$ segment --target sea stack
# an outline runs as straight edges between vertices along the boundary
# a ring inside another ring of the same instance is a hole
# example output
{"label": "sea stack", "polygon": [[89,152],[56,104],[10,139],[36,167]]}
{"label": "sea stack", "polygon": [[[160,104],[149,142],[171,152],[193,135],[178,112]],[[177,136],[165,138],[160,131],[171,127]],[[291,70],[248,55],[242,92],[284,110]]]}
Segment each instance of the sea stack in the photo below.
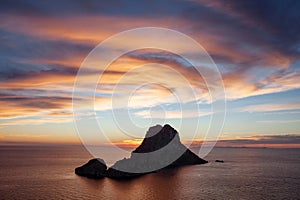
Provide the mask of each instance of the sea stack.
{"label": "sea stack", "polygon": [[[132,152],[130,158],[117,161],[116,163],[105,171],[102,171],[98,173],[75,173],[81,176],[86,176],[90,178],[98,178],[102,176],[117,179],[127,179],[137,177],[146,174],[159,171],[168,168],[178,167],[187,165],[204,164],[208,162],[200,158],[181,143],[180,138],[178,132],[174,128],[167,124],[163,126],[157,125],[149,128],[144,139],[140,145]],[[96,174],[96,177],[91,176],[92,174]],[[81,167],[88,166],[88,163]]]}
{"label": "sea stack", "polygon": [[84,176],[90,178],[99,179],[105,177],[105,172],[106,174],[107,167],[104,161],[105,160],[103,160],[99,158],[94,158],[96,159],[92,159],[82,166],[75,169],[75,173],[80,176]]}

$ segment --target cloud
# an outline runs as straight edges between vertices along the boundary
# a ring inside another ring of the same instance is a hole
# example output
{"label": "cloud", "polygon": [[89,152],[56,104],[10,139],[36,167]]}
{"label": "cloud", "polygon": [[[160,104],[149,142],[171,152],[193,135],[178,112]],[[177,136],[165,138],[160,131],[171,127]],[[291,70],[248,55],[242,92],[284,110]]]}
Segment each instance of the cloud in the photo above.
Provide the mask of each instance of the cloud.
{"label": "cloud", "polygon": [[231,146],[256,147],[281,147],[290,148],[288,147],[295,148],[299,148],[300,146],[300,136],[298,135],[271,135],[269,136],[255,136],[247,137],[243,139],[231,140],[223,140],[219,142],[220,147],[221,146]]}
{"label": "cloud", "polygon": [[[62,17],[91,14],[96,14],[103,13],[103,15],[111,15],[119,17],[133,16],[134,17],[143,16],[154,17],[169,16],[176,15],[181,12],[181,8],[189,7],[192,3],[187,2],[179,0],[173,0],[174,5],[170,7],[169,1],[165,0],[155,0],[150,3],[146,1],[134,0],[129,2],[125,1],[112,2],[108,0],[98,1],[92,0],[88,2],[81,0],[74,1],[70,0],[62,0],[59,5],[47,1],[45,2],[36,2],[33,0],[28,0],[25,2],[21,0],[18,0],[12,3],[8,0],[4,0],[1,9],[1,11],[5,13],[7,12],[15,14],[20,12],[22,15],[39,16],[57,16]],[[122,8],[123,9],[116,9],[116,5]]]}
{"label": "cloud", "polygon": [[[252,73],[256,73],[245,69],[242,69],[223,74],[223,80],[225,87],[226,97],[231,100],[260,95],[281,92],[300,88],[300,84],[297,80],[300,75],[298,71],[290,69],[280,69],[270,70],[271,72],[266,73],[259,79]],[[210,102],[209,91],[203,77],[198,73],[194,67],[190,65],[187,61],[180,57],[171,53],[154,50],[145,50],[143,51],[135,52],[128,54],[123,58],[116,62],[112,69],[124,69],[130,71],[136,65],[141,65],[148,62],[153,63],[161,63],[166,65],[186,79],[187,79],[191,87],[201,93],[201,97],[196,98]],[[165,76],[172,80],[172,74],[157,67],[153,71],[149,70],[141,71],[135,74],[131,80],[138,82],[139,76],[142,80],[145,77],[139,74],[145,73],[155,74],[154,78],[158,78],[157,74],[158,70],[162,78]],[[178,79],[174,78],[175,82],[172,82],[174,88],[180,88],[179,83],[175,83]],[[262,68],[261,70],[256,68],[254,71],[257,73],[264,73]],[[117,79],[112,79],[107,76],[107,80],[119,80]],[[209,74],[214,72],[205,71],[205,74]],[[201,70],[208,70],[205,68],[201,68]],[[127,60],[123,63],[122,59]],[[128,66],[128,69],[124,66]],[[186,85],[182,87],[188,86]]]}
{"label": "cloud", "polygon": [[[8,8],[3,12],[1,24],[3,29],[11,32],[15,32],[48,40],[68,41],[74,43],[88,43],[94,45],[115,33],[132,28],[147,26],[153,26],[173,28],[187,33],[199,41],[218,62],[231,65],[233,63],[238,66],[247,67],[258,65],[286,67],[298,57],[297,43],[280,44],[290,40],[283,33],[280,37],[271,33],[262,31],[257,27],[249,25],[241,14],[237,14],[232,17],[232,12],[226,12],[229,6],[225,5],[221,2],[213,4],[218,5],[218,9],[209,9],[214,6],[208,6],[205,2],[197,3],[190,1],[173,1],[172,7],[168,6],[169,2],[164,0],[162,1],[157,1],[145,7],[146,2],[142,1],[135,1],[127,2],[123,7],[122,11],[116,13],[114,7],[116,5],[108,2],[104,3],[91,2],[86,9],[82,9],[82,4],[74,2],[69,2],[68,6],[71,6],[72,10],[66,10],[51,4],[45,7],[48,3],[43,4],[30,2],[27,6],[31,7],[42,8],[46,13],[41,12],[31,15],[26,12],[26,5],[21,9],[26,13],[18,12],[19,14],[10,11],[18,8],[13,8],[11,4],[6,3]],[[252,13],[259,5],[259,3],[254,3],[249,5],[251,12],[244,12],[250,17],[257,17]],[[248,6],[238,2],[232,2],[230,8],[240,4],[240,8],[233,11],[243,13],[238,10],[241,8],[247,11]],[[273,6],[269,8],[265,6],[267,13],[272,13]],[[297,23],[296,17],[289,15],[292,21]],[[262,22],[265,18],[254,19],[253,21]],[[278,16],[278,24],[285,23]],[[160,15],[165,16],[164,20],[158,19]],[[292,28],[290,27],[285,27],[287,32]],[[273,24],[276,20],[270,20]],[[279,25],[281,28],[287,25]],[[283,47],[292,49],[280,49]],[[123,4],[121,1],[116,4]],[[300,38],[295,38],[297,42]],[[34,9],[36,12],[41,10]],[[289,35],[298,35],[294,34],[289,33]],[[67,2],[61,2],[62,5]],[[226,25],[230,23],[230,27]]]}
{"label": "cloud", "polygon": [[300,103],[283,103],[279,104],[265,104],[251,105],[244,107],[238,110],[241,112],[265,112],[280,111],[291,110],[295,110],[300,109]]}
{"label": "cloud", "polygon": [[287,123],[299,123],[300,121],[299,119],[296,119],[292,120],[261,120],[256,122],[263,123],[275,123],[273,124],[280,123],[284,124]]}
{"label": "cloud", "polygon": [[[114,109],[126,107],[137,109],[151,107],[164,104],[177,103],[175,102],[184,103],[195,101],[206,103],[211,101],[206,85],[203,79],[193,67],[183,59],[173,54],[157,51],[146,50],[141,52],[132,52],[122,57],[112,64],[108,70],[104,73],[96,93],[96,110],[110,110],[114,105]],[[8,104],[9,111],[3,115],[7,117],[20,116],[26,113],[35,114],[39,113],[43,109],[70,109],[71,103],[71,92],[65,93],[64,91],[71,91],[75,77],[76,68],[54,66],[48,67],[33,66],[31,71],[23,71],[20,64],[20,71],[25,74],[20,75],[16,75],[1,84],[1,88],[8,90],[2,97],[2,102],[9,101]],[[269,77],[265,78],[261,84],[248,82],[247,79],[237,72],[223,76],[228,99],[236,99],[286,90],[298,87],[296,72],[288,72],[284,70],[280,70],[282,76],[273,74]],[[92,98],[92,94],[93,90],[87,86],[84,86],[82,98]],[[169,111],[165,117],[170,118],[180,118],[180,113],[176,111]],[[197,117],[206,115],[210,113],[194,113],[188,112],[188,117]],[[137,116],[149,118],[144,112],[136,112]],[[170,68],[165,68],[157,64],[143,65],[149,63],[162,63]],[[246,107],[243,111],[253,112],[254,107]],[[142,85],[148,82],[158,83],[149,85],[146,87]],[[66,101],[62,104],[56,104],[65,99],[60,96],[64,95]],[[87,79],[90,75],[95,76],[92,70],[90,74],[85,74]],[[153,112],[154,117],[161,117],[160,114]],[[267,106],[263,105],[262,108],[270,108],[272,105]],[[112,105],[112,97],[117,101]],[[13,96],[17,91],[21,95]],[[188,89],[195,93],[187,93]],[[176,99],[178,94],[182,99]],[[291,82],[290,86],[284,82]],[[54,86],[59,85],[59,90]],[[135,66],[145,65],[139,68]],[[41,88],[38,90],[32,88],[34,88]],[[131,95],[130,99],[127,95]],[[256,109],[260,109],[259,105]],[[10,110],[14,107],[13,111]]]}
{"label": "cloud", "polygon": [[183,117],[186,118],[198,118],[203,116],[207,116],[212,114],[212,112],[207,111],[189,110],[186,109],[182,110],[161,110],[163,111],[158,110],[154,110],[146,111],[148,110],[138,111],[134,113],[137,116],[150,119],[182,119]]}
{"label": "cloud", "polygon": [[8,120],[0,123],[1,126],[7,126],[24,125],[36,125],[50,123],[59,123],[57,124],[71,122],[73,121],[73,118],[71,117],[63,118],[57,117],[59,118],[51,117],[43,117],[41,116],[37,119],[20,119]]}
{"label": "cloud", "polygon": [[0,81],[2,82],[1,87],[10,85],[8,84],[10,83],[20,81],[25,79],[26,80],[33,79],[37,78],[42,79],[48,76],[53,76],[53,75],[57,76],[58,79],[60,76],[65,78],[69,76],[70,77],[75,77],[77,70],[76,68],[72,68],[59,65],[54,66],[40,65],[35,64],[31,63],[6,62],[4,62],[0,64],[6,67],[4,67],[0,69]]}
{"label": "cloud", "polygon": [[274,90],[273,92],[277,90],[278,91],[286,91],[288,90],[300,88],[300,84],[298,80],[300,76],[300,71],[298,70],[279,70],[272,73],[272,74],[260,83],[258,84],[260,88],[261,89],[266,91],[270,90],[270,93]]}
{"label": "cloud", "polygon": [[[296,70],[286,69],[282,69],[278,70],[274,70],[270,73],[266,73],[261,75],[261,79],[251,73],[243,71],[235,71],[231,73],[225,74],[223,75],[223,79],[225,86],[226,94],[227,98],[232,100],[237,99],[253,96],[282,92],[290,90],[298,89],[300,88],[300,84],[298,80],[300,75],[300,72]],[[259,69],[255,69],[256,73],[260,73]],[[261,73],[264,73],[262,69]]]}
{"label": "cloud", "polygon": [[[1,118],[10,118],[43,114],[45,110],[49,110],[48,115],[62,116],[70,112],[71,100],[71,93],[78,68],[85,57],[93,48],[97,44],[115,33],[132,28],[144,26],[155,26],[171,28],[186,33],[203,45],[208,52],[214,59],[222,72],[227,98],[233,100],[259,95],[281,92],[300,88],[298,67],[300,38],[299,37],[299,1],[290,1],[283,3],[279,1],[253,1],[249,2],[231,1],[227,2],[199,0],[187,1],[172,1],[172,7],[168,0],[153,1],[149,3],[145,1],[120,1],[112,3],[111,1],[91,1],[87,2],[63,0],[58,4],[46,1],[41,2],[28,0],[14,2],[6,1],[2,2],[0,18],[0,77],[1,103],[6,106],[0,114]],[[199,103],[206,104],[212,102],[209,92],[203,77],[197,74],[194,68],[182,58],[169,52],[149,50],[135,51],[117,59],[104,74],[96,93],[97,109],[101,111],[111,109],[111,96],[114,94],[121,107],[123,101],[128,101],[126,105],[136,109],[152,107],[156,105],[177,102],[173,94],[177,92],[182,98],[181,102],[187,103],[195,100]],[[262,110],[299,109],[298,105],[271,105],[249,106],[240,111],[257,112]],[[135,92],[130,102],[126,97],[136,86],[144,84],[146,79],[147,81],[164,80],[163,86],[154,86],[144,87]],[[131,38],[110,49],[115,50],[138,41],[144,38]],[[94,90],[86,84],[82,89],[82,99],[90,98]],[[168,65],[168,70],[160,65],[139,68],[134,67],[150,62]],[[92,69],[83,76],[88,80],[100,72],[96,69]],[[178,117],[178,111],[171,111],[168,117]],[[185,53],[194,53],[194,49],[184,49]],[[180,48],[183,44],[179,43],[169,45]],[[206,66],[201,66],[208,74],[210,73]],[[121,87],[114,92],[116,83]],[[147,116],[142,112],[138,112],[138,116]],[[191,112],[189,116],[198,116],[200,115]],[[116,5],[123,9],[115,9]],[[188,93],[189,89],[195,93]]]}
{"label": "cloud", "polygon": [[[265,135],[240,137],[236,139],[230,139],[222,138],[217,141],[217,143],[214,142],[216,141],[205,141],[208,146],[210,144],[213,145],[215,144],[216,147],[260,147],[281,148],[300,148],[300,135],[294,135],[287,134],[283,135]],[[202,139],[197,139],[192,141],[188,140],[185,140],[184,143],[190,145],[194,148],[198,148],[202,145],[203,141]]]}
{"label": "cloud", "polygon": [[[5,105],[2,110],[0,114],[0,119],[8,119],[20,117],[38,115],[42,115],[48,112],[52,114],[57,111],[63,112],[64,109],[70,109],[71,107],[72,98],[68,97],[59,96],[35,96],[37,95],[31,96],[28,92],[26,96],[7,92],[6,93],[2,92],[0,96],[0,101],[1,105]],[[27,91],[34,94],[37,91]],[[40,95],[40,91],[39,94]]]}
{"label": "cloud", "polygon": [[284,3],[280,1],[258,1],[244,2],[232,0],[226,2],[217,0],[218,1],[196,0],[193,2],[197,2],[225,15],[231,18],[231,21],[238,21],[237,28],[242,26],[246,28],[246,34],[242,34],[237,38],[243,38],[247,41],[252,39],[256,39],[256,41],[253,40],[254,44],[261,46],[267,54],[274,55],[273,53],[270,54],[269,50],[275,52],[279,57],[275,58],[275,60],[281,57],[289,58],[292,60],[299,59],[299,51],[298,47],[300,38],[298,33],[300,25],[298,20],[300,16],[296,10],[299,10],[300,6],[299,2],[293,0],[285,1]]}

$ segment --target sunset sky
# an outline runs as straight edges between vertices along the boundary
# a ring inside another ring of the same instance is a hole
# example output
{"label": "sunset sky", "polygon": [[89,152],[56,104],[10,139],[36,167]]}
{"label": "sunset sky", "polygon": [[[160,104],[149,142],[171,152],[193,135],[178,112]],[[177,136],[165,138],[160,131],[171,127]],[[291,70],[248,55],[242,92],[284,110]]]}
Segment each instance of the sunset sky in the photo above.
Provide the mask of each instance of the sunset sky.
{"label": "sunset sky", "polygon": [[[88,54],[102,41],[117,33],[135,28],[146,27],[159,27],[172,29],[188,35],[202,45],[214,61],[221,73],[227,101],[226,116],[223,129],[220,136],[220,146],[249,146],[300,147],[300,1],[263,0],[246,1],[172,0],[89,1],[67,0],[55,1],[18,0],[10,1],[3,0],[0,7],[0,143],[21,142],[71,143],[81,143],[74,124],[72,105],[72,94],[77,71]],[[153,49],[144,49],[126,54],[113,62],[109,70],[105,71],[95,94],[95,108],[98,120],[105,128],[106,133],[112,142],[123,145],[135,144],[143,137],[149,126],[168,123],[178,129],[183,140],[188,141],[193,138],[191,123],[195,120],[199,120],[200,129],[195,141],[201,141],[209,125],[211,115],[209,94],[204,82],[188,63],[172,53]],[[151,85],[140,87],[126,106],[130,111],[130,118],[138,127],[125,127],[130,136],[116,126],[111,115],[111,98],[114,94],[120,101],[132,91],[132,87],[141,86],[144,80],[169,80],[167,88],[157,85]],[[185,117],[182,124],[180,107],[171,90],[187,91],[187,84],[176,76],[179,74],[185,78],[192,89],[199,92],[195,98],[183,97]],[[106,48],[117,49],[134,43],[140,38],[129,38],[116,46]],[[80,98],[83,102],[93,94],[93,90],[86,85]],[[84,118],[86,126],[85,134],[96,130],[87,122],[91,114],[87,112]],[[193,108],[188,106],[193,103],[199,104],[200,112],[196,112]],[[86,78],[97,73],[97,68],[85,74]],[[96,140],[106,143],[99,138],[90,138],[91,144]],[[116,85],[121,88],[116,93],[113,89]],[[173,46],[181,48],[180,41]],[[169,40],[165,34],[161,39]]]}

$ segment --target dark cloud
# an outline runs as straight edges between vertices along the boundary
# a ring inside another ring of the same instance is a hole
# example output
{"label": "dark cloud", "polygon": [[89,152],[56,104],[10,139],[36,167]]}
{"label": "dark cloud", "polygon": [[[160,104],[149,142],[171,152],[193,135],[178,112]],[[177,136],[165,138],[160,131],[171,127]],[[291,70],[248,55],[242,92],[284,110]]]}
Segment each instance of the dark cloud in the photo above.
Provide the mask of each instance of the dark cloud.
{"label": "dark cloud", "polygon": [[165,50],[147,49],[142,49],[144,50],[139,50],[128,53],[128,54],[125,55],[134,59],[137,59],[149,62],[154,62],[164,64],[172,63],[177,65],[181,65],[184,67],[192,67],[191,63],[190,63],[184,58],[171,52],[163,51]]}
{"label": "dark cloud", "polygon": [[[299,50],[300,40],[300,2],[296,0],[289,0],[285,1],[277,0],[267,0],[261,1],[257,0],[253,1],[240,1],[236,0],[222,1],[217,0],[213,1],[200,0],[200,2],[209,7],[216,8],[217,12],[223,13],[223,19],[219,17],[213,17],[216,26],[223,26],[223,30],[232,34],[232,39],[238,41],[240,47],[250,42],[257,46],[260,49],[268,52],[270,50],[278,52],[283,55],[290,58],[294,61],[299,60],[300,48]],[[224,23],[218,23],[223,20]]]}
{"label": "dark cloud", "polygon": [[80,56],[84,58],[95,46],[85,43],[81,43],[77,41],[65,40],[53,40],[45,38],[41,38],[22,34],[21,33],[13,32],[2,29],[0,29],[0,56],[1,60],[6,59],[10,59],[15,61],[16,59],[20,60],[24,60],[28,59],[32,60],[39,59],[53,59],[58,60]]}
{"label": "dark cloud", "polygon": [[2,110],[0,114],[0,119],[4,119],[17,118],[27,116],[33,116],[39,114],[44,113],[44,115],[59,115],[58,112],[63,114],[64,110],[70,110],[72,103],[72,98],[71,94],[68,94],[59,92],[55,92],[51,94],[47,91],[37,90],[15,89],[13,90],[2,90],[0,93],[0,104],[3,105]]}
{"label": "dark cloud", "polygon": [[246,139],[227,140],[220,140],[220,142],[229,144],[238,144],[242,145],[257,144],[300,144],[300,135],[271,135],[269,136],[256,136],[250,137]]}
{"label": "dark cloud", "polygon": [[188,1],[174,0],[171,2],[167,0],[155,0],[151,1],[137,0],[133,0],[129,1],[125,0],[117,0],[113,1],[109,0],[104,0],[100,1],[94,0],[87,1],[81,0],[62,0],[58,2],[49,1],[21,0],[15,0],[13,1],[5,0],[1,2],[1,11],[7,13],[15,13],[27,15],[48,15],[55,16],[78,15],[89,14],[93,15],[98,14],[110,15],[119,16],[149,16],[156,17],[168,15],[175,15],[181,12],[182,8],[186,8],[184,7],[195,4]]}
{"label": "dark cloud", "polygon": [[76,66],[72,66],[71,62],[69,66],[58,64],[52,64],[52,61],[62,61],[60,60],[82,57],[82,61],[85,55],[93,48],[85,44],[76,44],[69,41],[49,41],[29,36],[25,36],[17,33],[8,32],[4,30],[0,30],[0,39],[1,43],[0,48],[0,81],[12,80],[20,78],[24,78],[48,74],[66,75],[75,76],[80,63]]}
{"label": "dark cloud", "polygon": [[[16,80],[19,78],[24,78],[47,75],[68,76],[75,76],[80,65],[80,60],[83,60],[88,53],[92,50],[94,46],[83,43],[78,43],[73,41],[59,40],[49,40],[31,36],[27,36],[20,34],[6,31],[0,29],[0,82]],[[87,73],[95,73],[93,70]],[[72,62],[73,58],[76,62]],[[62,62],[62,64],[58,63]]]}
{"label": "dark cloud", "polygon": [[[123,56],[123,57],[127,57],[141,61],[147,63],[158,63],[163,64],[170,67],[174,70],[182,75],[187,79],[185,80],[189,80],[192,85],[197,85],[199,90],[201,88],[206,91],[207,87],[203,78],[203,75],[214,74],[215,72],[214,70],[200,66],[194,66],[187,60],[181,56],[173,53],[162,50],[150,49],[142,49],[144,50],[139,50],[131,52]],[[198,70],[200,69],[201,75]]]}
{"label": "dark cloud", "polygon": [[3,82],[8,80],[11,81],[16,81],[19,79],[24,79],[32,77],[43,76],[48,75],[67,76],[71,76],[71,77],[75,76],[77,72],[77,68],[66,67],[61,65],[43,65],[31,63],[21,63],[10,61],[1,61],[0,64],[1,65],[0,72],[0,82]]}
{"label": "dark cloud", "polygon": [[287,42],[292,42],[299,41],[300,37],[299,33],[300,29],[300,15],[299,11],[300,7],[300,2],[296,0],[290,0],[284,1],[278,0],[250,1],[246,1],[230,0],[232,1],[227,1],[225,6],[229,7],[232,11],[237,13],[241,16],[244,16],[244,19],[249,21],[255,24],[257,28],[261,28],[268,31],[272,35],[280,38]]}
{"label": "dark cloud", "polygon": [[30,96],[28,90],[27,92],[27,96],[20,96],[12,94],[2,93],[1,96],[0,101],[2,105],[9,104],[13,103],[19,107],[26,108],[34,108],[38,109],[40,108],[45,109],[64,108],[67,104],[71,104],[72,100],[72,97],[48,96]]}
{"label": "dark cloud", "polygon": [[[176,24],[176,20],[186,19],[186,24],[177,28],[187,34],[190,34],[201,42],[201,35],[197,38],[198,33],[204,32],[208,35],[213,36],[212,43],[217,43],[219,48],[230,51],[234,54],[241,55],[239,59],[226,56],[221,52],[217,53],[210,51],[209,52],[218,63],[239,67],[266,66],[280,66],[287,65],[291,62],[299,60],[300,30],[300,18],[299,13],[300,5],[298,1],[261,1],[257,0],[253,1],[209,1],[201,0],[189,1],[175,0],[171,1],[165,0],[145,1],[141,0],[125,1],[120,0],[116,1],[78,1],[64,0],[57,3],[50,1],[36,1],[32,0],[22,1],[3,1],[1,7],[6,15],[15,15],[22,18],[22,15],[36,15],[36,17],[44,16],[58,20],[60,15],[64,21],[64,16],[82,16],[90,15],[102,17],[102,16],[125,17],[152,18],[158,21],[168,21],[172,24]],[[34,44],[32,48],[38,49],[45,54],[50,51],[53,56],[57,53],[58,57],[62,55],[74,53],[74,49],[80,49],[80,46],[69,46],[62,41],[58,41],[58,43],[45,43],[41,45]],[[21,48],[27,52],[32,52],[31,45],[26,45]],[[57,49],[57,51],[52,51],[52,47]],[[17,54],[21,52],[14,52]]]}
{"label": "dark cloud", "polygon": [[[75,78],[80,62],[68,63],[73,57],[81,61],[92,50],[96,42],[86,43],[79,39],[59,37],[47,38],[47,32],[54,28],[62,28],[56,24],[61,18],[62,22],[67,17],[82,16],[113,17],[125,20],[118,23],[126,23],[126,20],[141,19],[153,19],[170,23],[178,30],[191,35],[200,42],[206,42],[200,39],[206,35],[211,36],[212,41],[206,41],[207,44],[214,43],[214,48],[208,47],[209,52],[217,63],[223,65],[232,75],[229,79],[239,78],[248,73],[248,69],[279,66],[289,67],[291,63],[300,61],[300,2],[291,0],[285,1],[271,1],[267,0],[241,1],[234,0],[226,1],[212,1],[198,0],[190,1],[172,0],[161,0],[147,1],[141,0],[123,1],[119,0],[115,1],[93,1],[63,0],[55,3],[51,1],[19,0],[10,1],[4,0],[1,4],[0,11],[3,25],[0,30],[0,83],[11,82],[34,77],[46,77],[52,80],[54,76]],[[177,69],[186,67],[179,71],[193,79],[193,70],[185,60],[169,53],[155,52],[130,54],[130,58],[173,65]],[[253,84],[259,89],[264,88],[275,80],[289,75],[290,70],[281,70],[263,83]],[[27,16],[34,16],[19,21],[23,23],[26,30],[9,29],[8,25],[14,26],[14,19],[22,19]],[[30,33],[38,30],[27,30],[26,24],[36,23],[34,28],[47,29],[36,36]],[[51,103],[45,104],[41,98],[41,104],[37,103],[36,107],[55,107]],[[26,106],[34,106],[35,99],[29,99]],[[122,75],[123,72],[115,70],[106,73]],[[6,24],[4,23],[7,16],[14,16],[9,19],[13,22]],[[18,102],[22,101],[21,97],[9,100]],[[40,95],[23,90],[34,97]],[[176,26],[178,20],[183,20],[180,26]],[[81,28],[81,24],[73,29]],[[52,19],[48,25],[47,19]],[[43,18],[37,22],[33,20]],[[64,64],[57,63],[64,60]],[[97,73],[97,71],[92,71],[88,73]],[[54,35],[62,32],[55,32]],[[62,80],[57,78],[57,82]]]}

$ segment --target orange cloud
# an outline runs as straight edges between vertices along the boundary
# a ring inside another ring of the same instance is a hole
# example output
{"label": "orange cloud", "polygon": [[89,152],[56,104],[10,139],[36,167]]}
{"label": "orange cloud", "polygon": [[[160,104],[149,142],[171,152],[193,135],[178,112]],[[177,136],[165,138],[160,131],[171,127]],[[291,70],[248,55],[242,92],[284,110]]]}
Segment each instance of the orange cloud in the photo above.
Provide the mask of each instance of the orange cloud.
{"label": "orange cloud", "polygon": [[[184,102],[197,99],[199,102],[210,103],[211,99],[204,80],[193,68],[175,60],[168,53],[151,50],[144,50],[137,54],[133,53],[123,56],[114,62],[102,76],[97,92],[104,94],[112,94],[114,84],[122,84],[125,89],[117,91],[124,95],[128,94],[131,88],[125,88],[129,85],[142,85],[145,80],[166,79],[170,80],[166,86],[171,89],[169,90],[153,86],[149,89],[140,89],[133,98],[130,106],[137,108],[156,105],[166,102],[171,103],[176,102],[171,93],[177,90],[183,93]],[[142,26],[151,25],[173,28],[182,27],[183,31],[189,29],[192,22],[182,17],[174,17],[170,20],[166,21],[147,18],[119,17],[100,15],[66,16],[62,19],[54,17],[47,17],[17,16],[1,14],[0,26],[5,30],[22,34],[46,41],[62,41],[87,45],[92,47],[113,34],[126,29]],[[29,64],[56,65],[60,68],[72,69],[65,72],[51,70],[16,78],[10,78],[0,83],[0,89],[5,90],[22,89],[20,90],[38,89],[46,93],[52,91],[72,91],[77,71],[87,52],[82,51],[75,55],[68,55],[55,59],[50,56],[46,58],[35,58],[21,59],[21,62]],[[299,80],[299,73],[295,72],[276,76],[271,76],[258,83],[250,80],[243,74],[247,69],[235,70],[231,73],[224,74],[223,79],[228,99],[236,99],[300,88]],[[236,63],[246,63],[245,68],[251,67],[254,55],[260,54],[261,58],[266,65],[273,66],[286,67],[290,65],[290,58],[273,49],[268,49],[264,52],[255,53],[230,46],[230,43],[226,43],[222,34],[212,34],[208,29],[191,30],[190,35],[202,44],[211,55],[224,57]],[[55,102],[55,98],[58,94],[48,95],[49,99],[44,99],[39,102],[32,100],[26,100],[37,106],[25,107],[21,101],[12,102],[1,100],[4,106],[1,115],[4,118],[11,118],[23,116],[42,115],[44,111],[38,107],[39,103],[51,106],[49,101],[54,101],[56,108],[47,107],[50,111],[60,113],[56,110],[70,110],[71,104],[71,93],[66,101]],[[96,97],[97,110],[111,109],[111,104],[110,98]],[[137,69],[136,66],[146,64],[150,62],[159,63],[169,66],[168,70],[160,66],[144,67]],[[118,44],[122,47],[145,38],[131,38]],[[185,93],[188,86],[197,92],[195,97]],[[155,53],[168,56],[164,58],[156,58],[148,55]],[[98,75],[92,73],[83,75],[86,80]],[[89,88],[88,85],[81,89],[86,92],[93,92],[93,88]],[[172,117],[178,116],[178,112],[174,111],[167,116]],[[181,49],[186,53],[193,53],[193,49]],[[181,48],[180,43],[170,45]],[[180,74],[182,79],[177,78],[176,74]],[[119,96],[119,102],[125,99]],[[137,114],[145,116],[145,112]],[[117,50],[119,47],[110,47]],[[260,87],[264,84],[268,87]]]}
{"label": "orange cloud", "polygon": [[128,140],[123,140],[118,142],[114,142],[110,145],[114,145],[122,148],[134,148],[140,145],[142,141],[142,139],[126,139]]}
{"label": "orange cloud", "polygon": [[[0,21],[1,27],[7,30],[45,39],[50,40],[67,40],[75,42],[80,42],[89,43],[95,45],[105,39],[118,32],[127,30],[130,28],[134,28],[155,25],[159,27],[166,27],[174,25],[164,21],[158,21],[154,19],[127,17],[122,18],[113,16],[99,15],[66,16],[62,18],[57,17],[45,17],[19,16],[15,16],[2,14],[1,20]],[[176,24],[184,24],[183,20],[177,19]]]}

